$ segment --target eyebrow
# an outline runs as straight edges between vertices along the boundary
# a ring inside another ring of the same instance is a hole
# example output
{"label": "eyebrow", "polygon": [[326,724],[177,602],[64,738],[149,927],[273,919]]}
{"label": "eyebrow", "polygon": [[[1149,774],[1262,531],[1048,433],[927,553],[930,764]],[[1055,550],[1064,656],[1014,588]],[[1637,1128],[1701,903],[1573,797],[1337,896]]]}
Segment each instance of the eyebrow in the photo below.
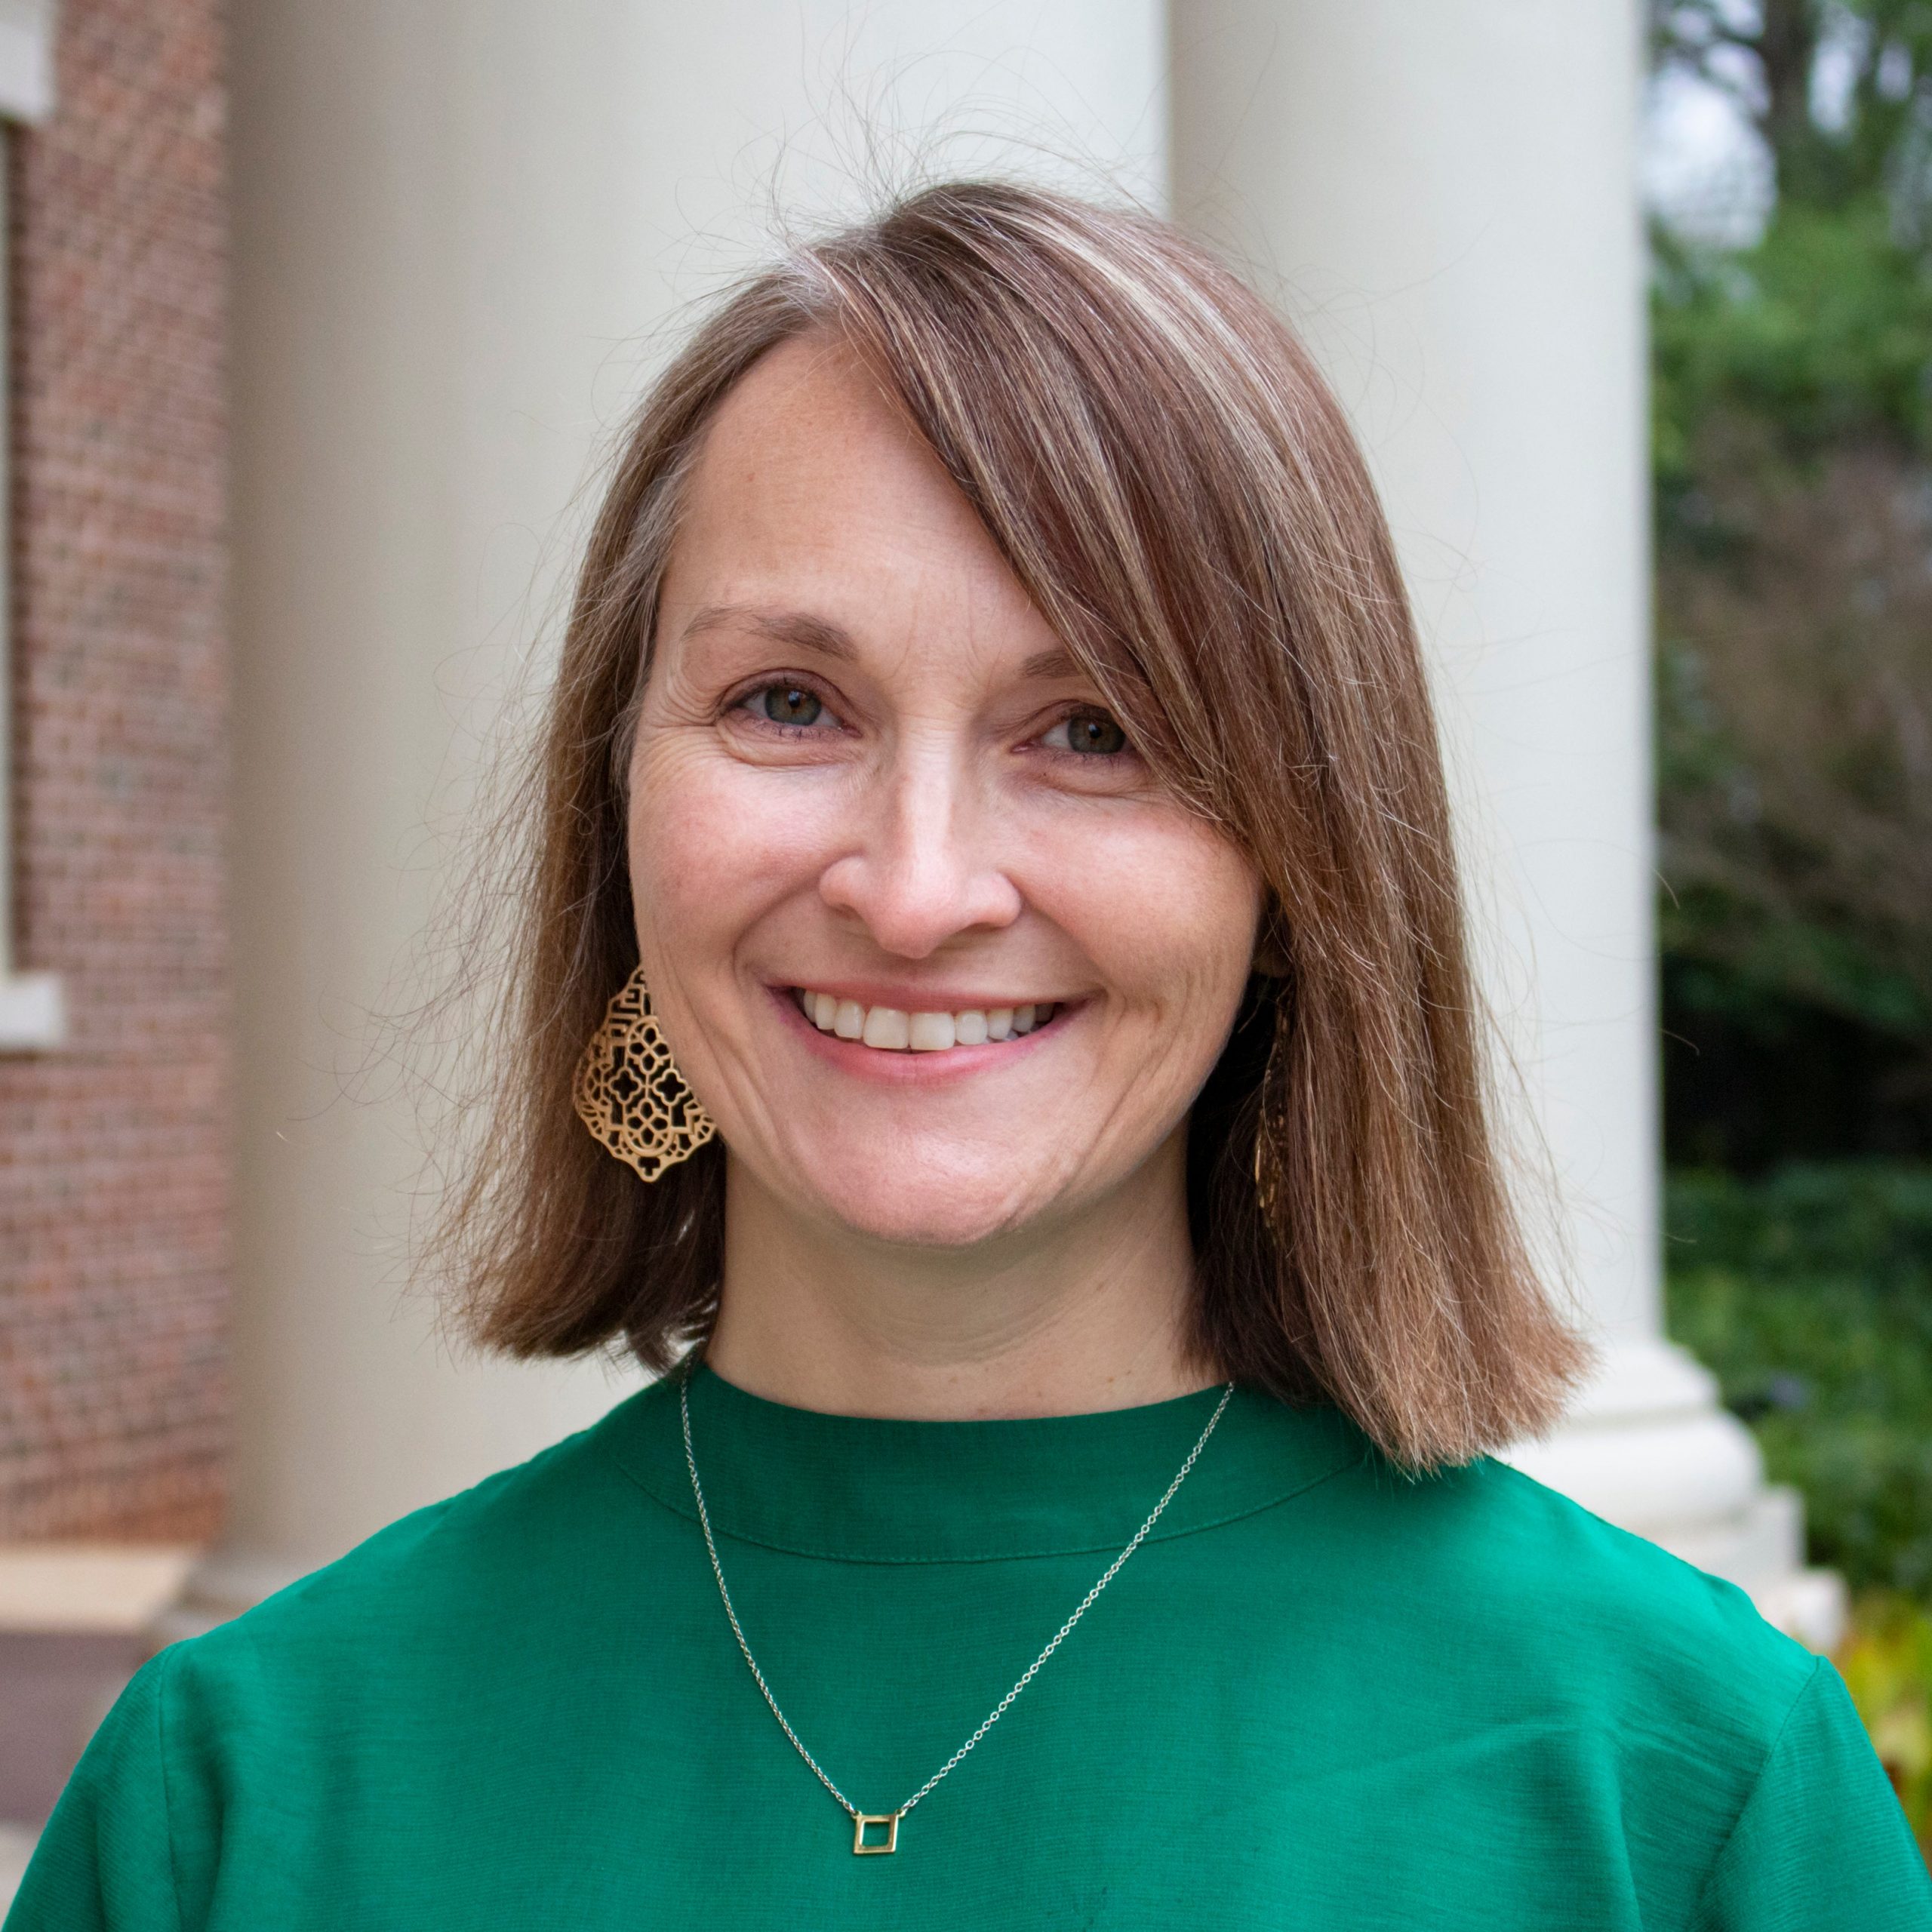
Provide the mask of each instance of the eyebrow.
{"label": "eyebrow", "polygon": [[[850,662],[858,657],[857,648],[850,633],[833,621],[804,611],[769,609],[741,604],[724,604],[701,607],[685,627],[683,635],[690,637],[734,626],[742,627],[777,641],[833,660]],[[1028,657],[1021,666],[1021,677],[1031,680],[1050,680],[1085,675],[1083,668],[1065,648],[1057,646]]]}
{"label": "eyebrow", "polygon": [[1063,647],[1057,647],[1027,657],[1021,666],[1021,676],[1031,679],[1052,679],[1087,675],[1084,669]]}
{"label": "eyebrow", "polygon": [[683,635],[690,637],[736,626],[793,647],[838,660],[852,661],[859,655],[851,635],[837,623],[804,611],[769,610],[745,605],[727,604],[700,608],[685,626]]}

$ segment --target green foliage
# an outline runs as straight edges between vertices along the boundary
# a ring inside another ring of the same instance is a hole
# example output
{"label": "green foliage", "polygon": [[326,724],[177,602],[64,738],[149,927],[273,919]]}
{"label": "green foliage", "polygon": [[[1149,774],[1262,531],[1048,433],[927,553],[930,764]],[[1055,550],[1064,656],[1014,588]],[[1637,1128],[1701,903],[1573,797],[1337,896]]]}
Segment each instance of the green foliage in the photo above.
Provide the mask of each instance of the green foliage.
{"label": "green foliage", "polygon": [[[1736,718],[1711,688],[1710,644],[1723,641],[1711,598],[1705,599],[1706,645],[1662,629],[1654,656],[1656,780],[1675,889],[1660,894],[1656,912],[1660,951],[1681,964],[1676,990],[1694,1007],[1721,1013],[1773,1044],[1797,1007],[1816,1007],[1898,1038],[1932,1039],[1932,971],[1912,972],[1906,962],[1924,960],[1915,936],[1883,931],[1881,919],[1848,916],[1841,895],[1848,872],[1830,851],[1807,851],[1786,822],[1798,813],[1765,814],[1766,791],[1779,803],[1780,785],[1761,781],[1758,768],[1777,747],[1746,743]],[[1707,828],[1706,841],[1745,859],[1727,868],[1687,861],[1670,835],[1692,820]],[[1801,679],[1789,676],[1783,683],[1803,734],[1820,709]],[[1786,885],[1793,870],[1827,866],[1836,889],[1810,894]],[[1661,617],[1669,620],[1678,577],[1666,571]],[[1838,774],[1846,798],[1855,797],[1857,774]],[[1790,758],[1780,774],[1787,782],[1798,759]],[[1883,754],[1867,761],[1883,768]]]}
{"label": "green foliage", "polygon": [[1726,92],[1764,144],[1776,194],[1762,237],[1747,248],[1698,248],[1660,228],[1653,238],[1653,438],[1659,561],[1657,698],[1661,941],[1667,957],[1695,971],[1700,1005],[1746,1032],[1807,1007],[1897,1041],[1909,1091],[1932,1081],[1932,849],[1924,773],[1932,577],[1932,3],[1915,0],[1652,0],[1653,66]]}
{"label": "green foliage", "polygon": [[1665,1195],[1669,1330],[1718,1375],[1726,1400],[1751,1420],[1773,1479],[1795,1484],[1804,1492],[1813,1559],[1840,1570],[1854,1588],[1887,1587],[1932,1598],[1932,1167],[1862,1161],[1789,1164],[1755,1182],[1707,1170],[1672,1173]]}
{"label": "green foliage", "polygon": [[1870,195],[1832,211],[1783,205],[1755,249],[1702,257],[1660,236],[1654,293],[1654,454],[1659,524],[1657,767],[1665,891],[1657,909],[1666,955],[1701,967],[1706,1005],[1748,1029],[1764,1014],[1810,1007],[1893,1038],[1932,1072],[1932,806],[1921,769],[1932,706],[1928,558],[1932,557],[1932,258],[1901,238],[1884,198]]}
{"label": "green foliage", "polygon": [[1874,1591],[1855,1600],[1847,1638],[1835,1660],[1877,1752],[1897,1792],[1909,1823],[1923,1847],[1932,1843],[1932,1617],[1923,1604],[1897,1592]]}
{"label": "green foliage", "polygon": [[[1774,1049],[1806,1008],[1838,1014],[1881,1034],[1932,1037],[1932,1003],[1921,986],[1878,953],[1858,933],[1802,915],[1773,918],[1740,895],[1723,896],[1715,887],[1692,886],[1658,909],[1660,949],[1683,963],[1677,986],[1687,1005],[1724,1014]],[[1724,939],[1721,961],[1706,958],[1716,933]]]}
{"label": "green foliage", "polygon": [[[1657,919],[1672,1030],[1702,1045],[1715,1023],[1775,1053],[1792,1033],[1829,1035],[1828,1019],[1860,1030],[1866,1041],[1854,1054],[1811,1054],[1807,1076],[1863,1094],[1835,1098],[1832,1117],[1869,1120],[1873,1134],[1840,1147],[1932,1151],[1932,786],[1926,783],[1927,744],[1932,743],[1932,465],[1897,447],[1803,450],[1800,435],[1720,438],[1706,412],[1691,481],[1681,481],[1660,546],[1654,712],[1660,875]],[[1749,372],[1711,353],[1703,378],[1741,392]],[[1874,417],[1886,399],[1876,380],[1863,394]]]}
{"label": "green foliage", "polygon": [[[1932,454],[1932,279],[1924,252],[1900,241],[1890,208],[1877,195],[1832,211],[1782,205],[1755,248],[1725,254],[1704,254],[1657,236],[1653,300],[1654,461],[1666,514],[1684,509],[1683,493],[1696,484],[1699,447],[1715,418],[1747,417],[1767,429],[1767,451],[1801,463],[1832,443],[1882,436],[1922,454]],[[1681,541],[1702,541],[1694,509],[1690,519],[1674,517],[1668,534]]]}

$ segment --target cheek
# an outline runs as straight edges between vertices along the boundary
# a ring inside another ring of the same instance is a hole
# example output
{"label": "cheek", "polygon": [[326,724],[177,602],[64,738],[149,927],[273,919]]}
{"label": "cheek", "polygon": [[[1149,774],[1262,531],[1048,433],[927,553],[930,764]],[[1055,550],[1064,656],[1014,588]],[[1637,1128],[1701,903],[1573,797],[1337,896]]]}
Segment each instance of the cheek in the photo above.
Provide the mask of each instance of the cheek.
{"label": "cheek", "polygon": [[633,761],[627,830],[629,872],[641,941],[648,955],[660,953],[663,938],[689,934],[694,913],[701,913],[706,900],[700,884],[706,869],[719,869],[718,841],[729,838],[731,817],[709,787],[691,782],[697,761],[675,741],[641,744]]}
{"label": "cheek", "polygon": [[695,966],[696,958],[685,957],[727,942],[751,912],[793,885],[811,858],[809,834],[814,822],[808,801],[789,798],[702,743],[668,733],[641,740],[633,761],[628,825],[629,869],[641,944],[660,958],[666,943],[675,943],[674,968]]}
{"label": "cheek", "polygon": [[1085,829],[1069,851],[1054,841],[1036,870],[1036,903],[1075,939],[1122,1001],[1130,1008],[1157,1010],[1167,1023],[1219,1033],[1229,1023],[1251,970],[1263,894],[1257,873],[1246,857],[1215,827],[1177,807],[1161,805]]}

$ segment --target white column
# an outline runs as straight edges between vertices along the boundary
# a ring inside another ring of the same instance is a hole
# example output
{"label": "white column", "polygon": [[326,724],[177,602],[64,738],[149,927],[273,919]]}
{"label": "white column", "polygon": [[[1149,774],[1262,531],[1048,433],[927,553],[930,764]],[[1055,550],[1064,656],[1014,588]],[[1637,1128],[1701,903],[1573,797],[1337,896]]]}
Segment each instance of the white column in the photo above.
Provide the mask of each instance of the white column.
{"label": "white column", "polygon": [[1523,1446],[1512,1460],[1596,1511],[1752,1588],[1767,1613],[1815,1638],[1829,1638],[1836,1601],[1831,1580],[1801,1575],[1797,1498],[1765,1488],[1755,1441],[1717,1402],[1711,1377],[1662,1336],[1659,1291],[1659,1060],[1653,918],[1644,272],[1636,177],[1642,20],[1638,0],[1174,0],[1174,199],[1181,218],[1237,251],[1281,296],[1333,378],[1369,450],[1395,529],[1435,679],[1465,844],[1484,983],[1503,1016],[1554,1169],[1582,1312],[1606,1348],[1604,1371],[1553,1440]]}
{"label": "white column", "polygon": [[402,1280],[397,1244],[420,1155],[409,1097],[383,1068],[364,1078],[368,1011],[398,1003],[505,669],[527,645],[546,651],[594,442],[615,424],[699,299],[760,248],[768,196],[803,214],[863,202],[875,177],[1014,165],[1081,178],[1100,168],[1158,199],[1165,191],[1164,16],[1156,0],[577,0],[562,8],[518,0],[238,0],[231,11],[235,134],[235,946],[240,1016],[235,1368],[238,1435],[232,1534],[200,1583],[211,1601],[235,1603],[327,1558],[405,1510],[450,1492],[593,1418],[627,1386],[598,1368],[522,1367],[453,1360]]}

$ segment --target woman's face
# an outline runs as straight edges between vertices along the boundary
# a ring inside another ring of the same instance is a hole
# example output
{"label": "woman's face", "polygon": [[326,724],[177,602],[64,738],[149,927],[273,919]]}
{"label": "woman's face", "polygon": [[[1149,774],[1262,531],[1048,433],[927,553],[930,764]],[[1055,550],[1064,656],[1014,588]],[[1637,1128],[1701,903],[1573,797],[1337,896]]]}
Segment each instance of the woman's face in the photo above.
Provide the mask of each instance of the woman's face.
{"label": "woman's face", "polygon": [[796,340],[763,358],[723,401],[696,463],[667,572],[630,778],[629,860],[644,971],[679,1066],[718,1124],[732,1157],[792,1211],[877,1240],[955,1247],[1104,1204],[1177,1134],[1230,1029],[1253,957],[1262,894],[1254,867],[1226,837],[1168,796],[1115,725],[940,466],[847,355],[822,342]]}

